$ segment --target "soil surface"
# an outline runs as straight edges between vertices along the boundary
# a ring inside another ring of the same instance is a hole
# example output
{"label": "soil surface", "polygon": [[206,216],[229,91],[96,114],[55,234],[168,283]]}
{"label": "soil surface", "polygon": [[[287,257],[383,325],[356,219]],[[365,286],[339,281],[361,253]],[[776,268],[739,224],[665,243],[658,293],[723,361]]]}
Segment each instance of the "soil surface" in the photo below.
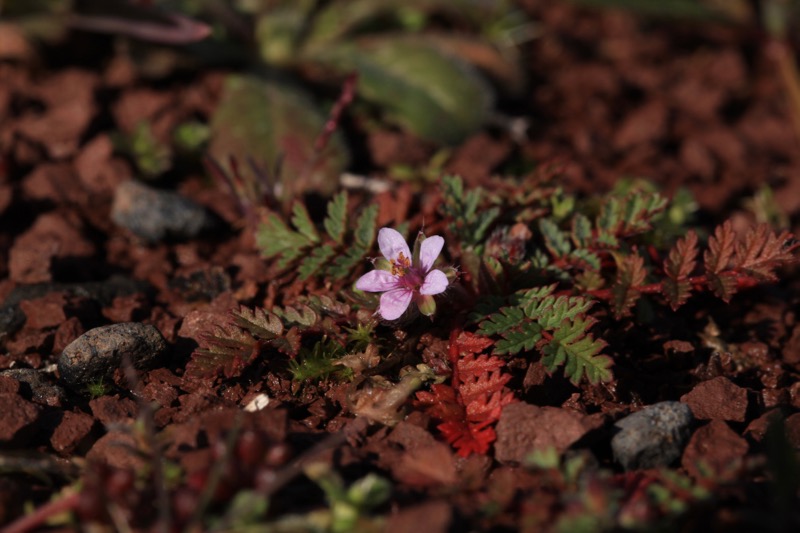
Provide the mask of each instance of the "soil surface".
{"label": "soil surface", "polygon": [[[607,340],[627,350],[615,356],[615,382],[603,386],[575,385],[529,361],[509,360],[510,387],[519,401],[506,407],[496,428],[498,438],[487,455],[460,456],[442,438],[429,416],[410,405],[408,417],[394,425],[369,424],[347,408],[348,382],[292,383],[285,360],[257,362],[236,379],[200,379],[185,372],[199,339],[238,305],[268,307],[292,297],[281,293],[270,264],[261,257],[237,207],[195,160],[166,175],[154,187],[174,196],[141,196],[134,166],[113,147],[116,132],[130,133],[147,119],[161,143],[185,119],[207,120],[215,108],[225,71],[177,72],[156,81],[142,77],[126,55],[112,53],[109,38],[80,34],[62,47],[44,50],[36,60],[0,61],[0,404],[0,526],[58,501],[75,514],[68,520],[53,512],[51,528],[75,530],[92,521],[142,531],[209,527],[201,512],[223,516],[233,498],[247,488],[269,502],[268,519],[328,508],[323,492],[302,470],[310,463],[327,464],[349,484],[373,472],[391,481],[390,499],[368,512],[390,531],[489,531],[596,530],[661,526],[689,530],[748,531],[799,527],[797,477],[781,487],[781,469],[795,467],[800,441],[800,280],[797,269],[781,272],[781,282],[738,294],[729,305],[710,297],[694,299],[663,325],[641,328],[626,320],[607,332]],[[800,143],[793,128],[786,91],[759,34],[741,28],[641,20],[623,12],[591,12],[560,3],[529,0],[524,7],[541,26],[524,53],[530,87],[519,100],[500,102],[501,112],[530,121],[524,138],[491,127],[456,147],[444,168],[472,186],[489,184],[493,173],[512,175],[523,160],[558,165],[563,188],[588,196],[607,192],[621,177],[647,177],[669,195],[688,187],[699,205],[699,223],[709,229],[729,216],[739,227],[755,223],[754,194],[768,184],[781,219],[797,236],[800,225]],[[620,459],[615,421],[664,401],[679,428],[670,469],[652,467],[647,458]],[[358,172],[379,178],[393,165],[426,165],[435,149],[392,128],[361,130]],[[363,199],[381,205],[379,220],[437,221],[424,189],[400,185]],[[448,333],[435,327],[415,347],[429,359],[447,359]],[[563,453],[561,469],[530,466],[529,451],[552,449]],[[76,52],[92,44],[97,53],[86,58]],[[146,221],[137,218],[142,205],[154,211]],[[568,465],[588,474],[570,478]],[[81,361],[86,351],[104,358]]]}

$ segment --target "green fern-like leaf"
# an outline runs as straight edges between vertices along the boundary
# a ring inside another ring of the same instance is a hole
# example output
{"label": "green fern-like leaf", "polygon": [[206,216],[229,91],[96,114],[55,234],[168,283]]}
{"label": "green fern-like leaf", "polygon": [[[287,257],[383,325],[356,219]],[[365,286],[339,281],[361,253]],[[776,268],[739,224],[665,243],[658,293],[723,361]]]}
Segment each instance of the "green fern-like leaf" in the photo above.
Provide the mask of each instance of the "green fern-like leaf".
{"label": "green fern-like leaf", "polygon": [[532,300],[527,303],[523,304],[523,309],[527,317],[537,321],[544,329],[553,329],[566,320],[572,320],[578,316],[586,312],[593,306],[594,302],[581,297],[568,297],[564,296],[554,297],[551,295],[542,299],[536,300]]}
{"label": "green fern-like leaf", "polygon": [[533,350],[536,345],[542,338],[542,333],[543,329],[538,323],[531,321],[524,322],[519,328],[506,331],[501,334],[503,337],[496,342],[494,352],[496,354],[516,354],[523,350],[528,351]]}
{"label": "green fern-like leaf", "polygon": [[440,209],[445,216],[451,219],[451,231],[456,235],[463,246],[476,248],[482,246],[487,232],[495,220],[499,217],[500,211],[497,207],[493,207],[479,210],[483,195],[482,190],[478,188],[465,191],[462,179],[457,176],[444,176],[441,182],[443,198],[443,202]]}
{"label": "green fern-like leaf", "polygon": [[355,229],[353,235],[354,240],[345,253],[336,257],[333,261],[326,269],[326,274],[334,278],[341,278],[345,277],[357,266],[363,262],[364,258],[371,248],[375,240],[378,209],[378,205],[374,204],[367,207],[361,214],[357,220]]}
{"label": "green fern-like leaf", "polygon": [[572,226],[571,237],[574,245],[578,248],[587,248],[591,242],[592,236],[592,228],[590,220],[584,215],[578,212],[572,219]]}
{"label": "green fern-like leaf", "polygon": [[310,278],[322,269],[325,264],[336,254],[335,249],[329,245],[322,245],[312,249],[310,253],[302,263],[298,269],[299,279],[306,280]]}
{"label": "green fern-like leaf", "polygon": [[344,191],[334,196],[328,204],[327,209],[327,215],[323,223],[326,231],[333,241],[340,245],[344,244],[344,239],[347,228],[347,213],[348,195]]}
{"label": "green fern-like leaf", "polygon": [[311,244],[315,244],[319,242],[320,238],[313,222],[310,217],[307,210],[303,204],[299,202],[295,202],[293,206],[292,222],[295,227]]}
{"label": "green fern-like leaf", "polygon": [[481,322],[477,334],[485,336],[498,335],[510,330],[519,325],[524,321],[524,311],[518,307],[503,307],[498,312],[491,315],[485,320]]}
{"label": "green fern-like leaf", "polygon": [[552,336],[552,340],[543,347],[543,354],[542,363],[549,372],[555,371],[557,367],[563,364],[565,374],[573,384],[577,384],[585,377],[592,383],[611,380],[612,376],[610,369],[612,362],[607,356],[599,355],[606,346],[605,342],[594,338],[586,332],[594,325],[594,319],[588,318],[581,318],[571,322],[565,321],[563,325],[555,330]]}
{"label": "green fern-like leaf", "polygon": [[276,257],[279,268],[285,268],[304,254],[305,250],[313,244],[306,236],[289,228],[277,214],[269,213],[265,218],[257,233],[257,243],[264,256],[269,258]]}
{"label": "green fern-like leaf", "polygon": [[539,227],[545,242],[545,245],[554,257],[563,257],[569,254],[572,250],[568,234],[560,229],[557,224],[548,218],[542,218],[539,222]]}
{"label": "green fern-like leaf", "polygon": [[294,203],[291,219],[292,226],[287,225],[276,213],[269,213],[260,227],[257,236],[257,242],[264,255],[269,258],[275,258],[278,268],[284,269],[295,265],[299,280],[306,280],[314,276],[324,276],[335,279],[346,278],[362,262],[375,241],[378,209],[377,205],[371,205],[364,210],[355,222],[355,227],[350,238],[348,238],[348,225],[349,219],[347,211],[348,195],[343,191],[332,198],[327,207],[327,215],[323,222],[325,235],[319,233],[305,206],[299,202]]}

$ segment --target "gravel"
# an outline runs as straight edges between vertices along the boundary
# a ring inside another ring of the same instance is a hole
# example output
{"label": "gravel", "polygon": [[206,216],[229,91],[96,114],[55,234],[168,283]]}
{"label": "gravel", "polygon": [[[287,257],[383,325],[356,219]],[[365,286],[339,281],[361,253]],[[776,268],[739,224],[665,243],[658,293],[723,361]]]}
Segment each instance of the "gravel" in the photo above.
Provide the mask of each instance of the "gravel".
{"label": "gravel", "polygon": [[615,427],[618,431],[612,439],[611,444],[615,458],[626,470],[643,469],[670,465],[679,458],[690,435],[690,426],[693,420],[692,412],[687,405],[679,402],[661,402],[647,407],[616,422]]}
{"label": "gravel", "polygon": [[146,368],[166,351],[167,343],[156,327],[139,323],[120,323],[91,329],[68,345],[63,351],[58,360],[58,368],[62,379],[67,386],[78,392],[86,392],[87,385],[110,379],[116,369],[120,367],[125,356],[129,358],[135,368]]}
{"label": "gravel", "polygon": [[110,217],[118,225],[125,228],[146,241],[153,243],[165,240],[187,240],[198,236],[204,231],[212,228],[215,224],[215,220],[205,208],[174,192],[155,189],[136,181],[127,181],[118,187],[115,194]]}

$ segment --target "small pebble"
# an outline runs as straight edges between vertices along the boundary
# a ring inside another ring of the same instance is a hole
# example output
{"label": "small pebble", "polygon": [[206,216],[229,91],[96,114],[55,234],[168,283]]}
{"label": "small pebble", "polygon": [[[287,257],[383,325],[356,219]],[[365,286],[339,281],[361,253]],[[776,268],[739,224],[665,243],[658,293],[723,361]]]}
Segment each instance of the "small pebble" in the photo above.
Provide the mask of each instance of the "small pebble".
{"label": "small pebble", "polygon": [[647,407],[618,421],[615,426],[618,431],[611,441],[612,450],[617,461],[627,470],[654,468],[669,465],[679,458],[690,435],[690,425],[693,420],[691,409],[685,404],[678,402],[662,402]]}
{"label": "small pebble", "polygon": [[203,207],[174,192],[158,190],[136,181],[131,180],[120,185],[116,190],[111,212],[111,218],[116,224],[129,230],[139,237],[149,242],[157,242],[167,239],[183,240],[197,237],[201,232],[214,226],[214,219]]}
{"label": "small pebble", "polygon": [[68,345],[63,351],[58,360],[58,369],[62,379],[70,388],[79,392],[85,392],[88,385],[110,379],[116,369],[120,366],[126,354],[135,368],[145,368],[166,351],[167,343],[156,327],[139,323],[119,323],[90,330]]}

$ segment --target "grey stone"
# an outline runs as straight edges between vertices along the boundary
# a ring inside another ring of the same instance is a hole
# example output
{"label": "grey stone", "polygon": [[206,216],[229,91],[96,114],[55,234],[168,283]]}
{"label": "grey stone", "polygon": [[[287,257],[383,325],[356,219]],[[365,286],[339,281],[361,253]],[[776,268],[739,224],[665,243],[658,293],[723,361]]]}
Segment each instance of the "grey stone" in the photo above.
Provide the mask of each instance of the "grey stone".
{"label": "grey stone", "polygon": [[652,468],[669,465],[679,458],[690,435],[690,426],[693,420],[691,409],[685,404],[672,401],[658,403],[647,407],[616,422],[615,427],[618,431],[612,439],[611,444],[615,459],[627,470]]}
{"label": "grey stone", "polygon": [[111,213],[112,220],[120,226],[125,228],[146,241],[157,242],[169,239],[180,240],[191,239],[215,225],[215,220],[206,209],[192,201],[174,192],[155,189],[136,181],[127,181],[119,186],[115,193]]}
{"label": "grey stone", "polygon": [[0,307],[0,345],[11,335],[21,328],[25,321],[25,314],[15,305],[4,305]]}
{"label": "grey stone", "polygon": [[120,367],[126,355],[136,369],[147,368],[161,355],[166,351],[167,343],[156,327],[139,323],[121,323],[92,329],[75,340],[64,349],[58,360],[58,367],[62,380],[72,389],[79,392],[85,392],[87,385],[112,377],[115,370]]}
{"label": "grey stone", "polygon": [[0,372],[0,376],[7,376],[17,380],[22,386],[21,391],[26,397],[29,393],[31,401],[40,405],[53,406],[60,406],[62,402],[67,398],[64,389],[56,384],[51,382],[42,370],[26,368],[20,368],[18,369],[11,369]]}

